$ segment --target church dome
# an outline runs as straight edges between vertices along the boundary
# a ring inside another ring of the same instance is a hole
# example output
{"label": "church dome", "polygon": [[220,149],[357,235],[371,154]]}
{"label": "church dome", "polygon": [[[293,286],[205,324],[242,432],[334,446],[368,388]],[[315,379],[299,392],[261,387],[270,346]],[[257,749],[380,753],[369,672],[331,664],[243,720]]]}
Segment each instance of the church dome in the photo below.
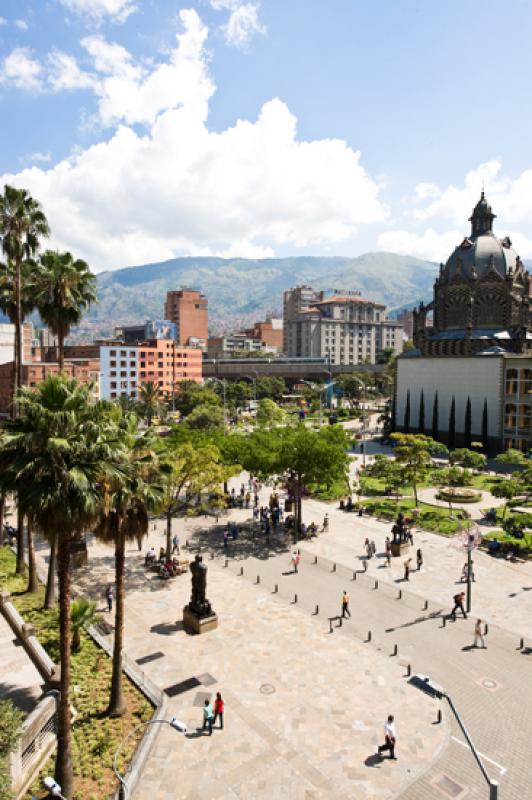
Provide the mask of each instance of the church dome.
{"label": "church dome", "polygon": [[471,280],[483,277],[489,270],[495,270],[504,278],[509,271],[514,271],[519,263],[519,259],[508,237],[500,239],[495,236],[492,230],[494,215],[482,191],[481,197],[474,209],[470,220],[472,224],[471,236],[465,238],[461,244],[455,249],[447,261],[443,271],[443,278],[450,282],[457,274],[467,280]]}

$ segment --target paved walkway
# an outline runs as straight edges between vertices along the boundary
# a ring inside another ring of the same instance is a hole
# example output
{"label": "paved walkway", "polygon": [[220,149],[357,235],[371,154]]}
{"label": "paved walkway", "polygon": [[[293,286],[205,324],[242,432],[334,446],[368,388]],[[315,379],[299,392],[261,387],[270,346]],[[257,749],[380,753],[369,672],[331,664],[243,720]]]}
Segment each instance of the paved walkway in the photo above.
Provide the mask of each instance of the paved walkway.
{"label": "paved walkway", "polygon": [[2,615],[0,615],[0,700],[9,699],[19,708],[26,713],[31,712],[42,694],[43,688],[43,682],[39,673],[26,653],[19,638],[14,635],[12,630]]}
{"label": "paved walkway", "polygon": [[[476,503],[462,503],[452,502],[453,509],[463,509],[467,511],[473,519],[480,519],[484,517],[484,512],[488,509],[493,507],[497,508],[505,505],[506,500],[494,497],[489,491],[483,490],[476,490],[481,492],[482,496],[482,500]],[[431,504],[440,506],[449,509],[448,503],[437,499],[439,488],[423,488],[418,491],[418,500]]]}

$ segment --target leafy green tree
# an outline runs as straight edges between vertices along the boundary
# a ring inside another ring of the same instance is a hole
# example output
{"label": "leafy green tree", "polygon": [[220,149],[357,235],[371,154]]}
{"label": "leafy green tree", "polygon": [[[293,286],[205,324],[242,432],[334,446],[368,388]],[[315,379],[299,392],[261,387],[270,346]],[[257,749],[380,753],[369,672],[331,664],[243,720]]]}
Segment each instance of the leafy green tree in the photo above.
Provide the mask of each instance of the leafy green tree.
{"label": "leafy green tree", "polygon": [[367,383],[367,378],[365,374],[364,375],[356,373],[348,373],[344,374],[340,374],[335,380],[336,385],[341,389],[345,398],[352,408],[360,399],[363,395],[364,391],[364,387]]}
{"label": "leafy green tree", "polygon": [[163,503],[164,489],[158,473],[159,463],[154,451],[154,439],[141,434],[138,429],[137,417],[128,414],[122,417],[114,417],[117,441],[120,449],[116,468],[111,475],[102,473],[103,498],[102,509],[94,534],[102,540],[114,543],[115,553],[115,627],[113,645],[113,667],[108,714],[113,717],[121,716],[125,711],[122,682],[123,668],[122,660],[123,648],[125,608],[125,542],[138,540],[148,533],[148,513]]}
{"label": "leafy green tree", "polygon": [[102,500],[100,489],[101,475],[114,460],[115,438],[100,407],[91,403],[90,388],[59,376],[49,376],[37,389],[21,388],[16,399],[19,411],[18,418],[5,423],[0,442],[0,466],[4,487],[17,493],[21,507],[27,512],[49,540],[57,537],[58,559],[60,651],[61,672],[58,717],[58,743],[55,776],[67,800],[72,800],[73,788],[70,696],[71,670],[71,629],[70,624],[71,590],[70,552],[73,540],[97,518]]}
{"label": "leafy green tree", "polygon": [[158,451],[161,462],[164,466],[164,494],[161,506],[166,516],[166,557],[171,558],[172,546],[172,522],[174,517],[200,511],[207,501],[210,506],[219,506],[222,501],[221,486],[233,475],[240,471],[234,450],[235,460],[231,466],[224,462],[217,446],[212,443],[195,443],[183,441],[181,431],[176,431],[161,441]]}
{"label": "leafy green tree", "polygon": [[500,464],[506,464],[518,466],[523,465],[527,465],[527,460],[526,455],[517,449],[509,448],[504,452],[496,456],[495,461]]}
{"label": "leafy green tree", "polygon": [[160,396],[159,386],[157,382],[147,381],[140,386],[138,405],[140,412],[145,419],[148,427],[151,427],[153,418],[159,414],[163,408],[164,404]]}
{"label": "leafy green tree", "polygon": [[469,396],[468,396],[466,404],[464,424],[464,443],[466,448],[469,448],[471,445],[471,401]]}
{"label": "leafy green tree", "polygon": [[376,361],[377,364],[387,364],[391,362],[394,357],[395,353],[394,348],[390,347],[386,347],[377,354]]}
{"label": "leafy green tree", "polygon": [[393,433],[391,437],[397,444],[394,453],[396,461],[402,464],[403,477],[404,483],[412,485],[416,507],[418,504],[417,486],[428,477],[432,462],[430,448],[432,441],[430,437],[418,434]]}
{"label": "leafy green tree", "polygon": [[[245,381],[240,381],[236,382],[227,382],[226,387],[226,399],[229,406],[236,412],[240,409],[247,407],[252,395],[252,387],[250,383]],[[217,393],[220,397],[223,387],[218,383],[216,387]]]}
{"label": "leafy green tree", "polygon": [[24,716],[23,712],[16,708],[9,699],[4,699],[0,701],[0,800],[11,800],[12,794],[10,789],[11,785],[11,781],[9,755],[16,747],[20,738]]}
{"label": "leafy green tree", "polygon": [[2,251],[7,260],[4,270],[13,288],[13,294],[11,299],[13,314],[12,320],[15,326],[15,370],[14,393],[22,384],[22,334],[23,312],[23,274],[27,275],[25,267],[38,250],[41,238],[49,236],[48,223],[40,205],[26,190],[5,185],[3,195],[0,195],[0,236]]}
{"label": "leafy green tree", "polygon": [[72,641],[71,646],[72,652],[78,652],[81,646],[81,631],[98,621],[99,616],[96,610],[97,605],[95,601],[91,601],[84,597],[80,597],[73,600],[71,604],[71,619]]}
{"label": "leafy green tree", "polygon": [[186,418],[187,425],[191,428],[196,428],[202,430],[208,430],[216,428],[223,428],[224,422],[224,416],[223,409],[218,405],[207,404],[205,403],[195,407]]}
{"label": "leafy green tree", "polygon": [[265,427],[271,427],[284,424],[286,421],[286,413],[279,405],[269,398],[264,398],[259,401],[256,416],[257,423]]}
{"label": "leafy green tree", "polygon": [[[377,454],[373,463],[366,467],[365,474],[382,480],[385,484],[386,488],[391,490],[398,497],[399,490],[403,484],[404,478],[401,465],[393,459],[381,454]],[[362,486],[365,478],[361,478],[361,484]]]}
{"label": "leafy green tree", "polygon": [[424,435],[425,429],[425,409],[424,394],[423,389],[421,391],[419,408],[418,429],[418,433]]}
{"label": "leafy green tree", "polygon": [[508,503],[519,494],[521,487],[517,480],[508,479],[498,483],[494,483],[491,488],[491,493],[498,498],[505,499],[506,501],[504,508],[502,520],[505,519],[508,508]]}
{"label": "leafy green tree", "polygon": [[[218,406],[222,404],[217,392],[220,385],[216,384],[216,389],[201,385],[193,381],[185,381],[180,384],[179,391],[175,397],[175,408],[180,413],[182,418],[186,418],[198,405],[207,405]],[[227,387],[229,390],[229,383]]]}
{"label": "leafy green tree", "polygon": [[432,438],[437,441],[439,434],[439,410],[438,393],[436,390],[434,397],[433,403],[432,420]]}
{"label": "leafy green tree", "polygon": [[449,460],[452,465],[457,465],[469,469],[473,469],[480,470],[485,468],[487,459],[485,455],[465,448],[460,448],[452,451],[449,456]]}
{"label": "leafy green tree", "polygon": [[256,383],[257,399],[266,399],[266,398],[277,401],[281,400],[282,396],[287,393],[287,389],[285,381],[281,378],[266,376],[262,376],[257,379]]}
{"label": "leafy green tree", "polygon": [[456,415],[455,406],[455,399],[454,394],[451,401],[450,411],[449,413],[448,436],[448,446],[449,450],[453,450],[455,446],[455,413]]}

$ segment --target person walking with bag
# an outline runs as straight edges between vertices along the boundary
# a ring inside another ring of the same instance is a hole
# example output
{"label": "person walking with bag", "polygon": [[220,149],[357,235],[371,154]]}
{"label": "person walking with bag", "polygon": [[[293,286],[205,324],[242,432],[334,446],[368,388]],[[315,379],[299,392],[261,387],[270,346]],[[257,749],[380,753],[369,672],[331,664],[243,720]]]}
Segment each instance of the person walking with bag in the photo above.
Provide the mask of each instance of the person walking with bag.
{"label": "person walking with bag", "polygon": [[209,736],[212,735],[213,710],[209,700],[207,698],[204,703],[203,716],[203,725],[202,730],[208,729]]}
{"label": "person walking with bag", "polygon": [[477,619],[474,629],[474,647],[477,648],[478,646],[478,640],[480,639],[482,649],[486,649],[485,641],[483,636],[481,627],[482,623],[481,619]]}
{"label": "person walking with bag", "polygon": [[214,717],[213,724],[215,724],[219,716],[220,719],[220,729],[224,728],[223,720],[224,714],[224,701],[222,697],[220,692],[217,692],[216,697],[214,708]]}
{"label": "person walking with bag", "polygon": [[395,724],[393,715],[389,715],[384,726],[384,732],[385,744],[378,747],[378,754],[381,755],[385,751],[390,751],[390,760],[397,760],[395,756],[396,735]]}
{"label": "person walking with bag", "polygon": [[342,618],[351,617],[351,614],[349,608],[350,598],[348,592],[344,590],[342,597]]}
{"label": "person walking with bag", "polygon": [[108,607],[108,612],[110,613],[112,612],[113,604],[114,590],[112,585],[109,585],[106,592],[106,596]]}

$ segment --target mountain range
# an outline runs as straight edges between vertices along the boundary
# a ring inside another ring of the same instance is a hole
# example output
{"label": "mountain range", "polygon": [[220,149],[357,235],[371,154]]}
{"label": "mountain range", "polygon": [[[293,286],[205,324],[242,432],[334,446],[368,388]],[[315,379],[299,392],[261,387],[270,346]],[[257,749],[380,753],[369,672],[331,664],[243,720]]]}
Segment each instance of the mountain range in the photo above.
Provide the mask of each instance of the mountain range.
{"label": "mountain range", "polygon": [[359,290],[363,297],[385,303],[389,311],[431,299],[437,268],[435,264],[412,257],[385,252],[370,252],[357,257],[301,257],[258,259],[227,259],[211,257],[184,257],[97,274],[98,303],[92,307],[84,322],[93,332],[110,333],[115,324],[163,318],[164,301],[167,290],[188,287],[199,289],[208,297],[210,322],[214,330],[228,329],[239,324],[247,324],[273,313],[281,315],[283,290],[306,282],[317,289],[334,291]]}

